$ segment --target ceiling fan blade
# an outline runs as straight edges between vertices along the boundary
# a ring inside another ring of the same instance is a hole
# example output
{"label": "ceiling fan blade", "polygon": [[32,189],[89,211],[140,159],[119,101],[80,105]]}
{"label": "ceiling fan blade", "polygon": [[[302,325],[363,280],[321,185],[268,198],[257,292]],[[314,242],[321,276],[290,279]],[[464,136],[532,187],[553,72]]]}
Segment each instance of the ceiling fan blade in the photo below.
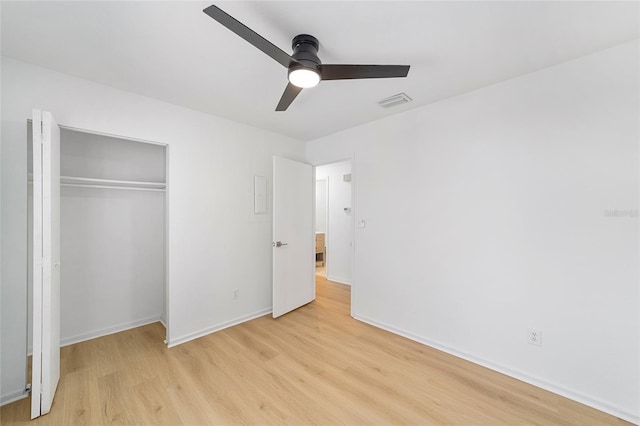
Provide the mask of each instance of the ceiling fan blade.
{"label": "ceiling fan blade", "polygon": [[320,68],[322,80],[362,79],[371,78],[384,78],[407,77],[410,65],[358,65],[322,64]]}
{"label": "ceiling fan blade", "polygon": [[203,10],[203,12],[257,48],[284,66],[288,68],[291,63],[298,62],[288,54],[225,12],[216,6],[212,5]]}
{"label": "ceiling fan blade", "polygon": [[282,96],[276,108],[276,111],[285,111],[294,100],[297,96],[302,90],[302,88],[296,86],[290,83],[288,83]]}

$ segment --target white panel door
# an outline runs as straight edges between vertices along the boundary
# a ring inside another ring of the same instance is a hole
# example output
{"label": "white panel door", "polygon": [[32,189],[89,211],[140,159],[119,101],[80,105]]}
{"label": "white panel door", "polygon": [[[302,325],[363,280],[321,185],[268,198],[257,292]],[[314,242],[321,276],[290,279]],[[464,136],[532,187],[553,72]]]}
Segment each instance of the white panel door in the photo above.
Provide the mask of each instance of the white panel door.
{"label": "white panel door", "polygon": [[313,171],[310,165],[274,156],[273,165],[273,306],[273,317],[275,318],[293,310],[315,299],[315,250],[313,214],[313,202],[314,190]]}
{"label": "white panel door", "polygon": [[50,411],[60,375],[60,130],[50,112],[34,110],[32,123],[33,145],[33,173],[34,177],[33,190],[33,221],[33,339],[31,417],[35,418]]}

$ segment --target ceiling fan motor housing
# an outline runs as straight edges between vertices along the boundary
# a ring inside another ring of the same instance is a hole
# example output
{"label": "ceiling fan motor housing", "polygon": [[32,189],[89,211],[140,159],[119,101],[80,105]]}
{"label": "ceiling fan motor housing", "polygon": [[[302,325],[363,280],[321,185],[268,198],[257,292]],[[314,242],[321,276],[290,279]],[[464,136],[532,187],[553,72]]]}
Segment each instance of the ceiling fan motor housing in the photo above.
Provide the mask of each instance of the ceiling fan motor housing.
{"label": "ceiling fan motor housing", "polygon": [[[303,67],[312,69],[319,73],[321,62],[317,55],[319,47],[319,41],[314,37],[307,34],[301,34],[293,38],[292,45],[293,52],[292,57]],[[298,64],[294,63],[289,67],[290,71],[301,67]]]}

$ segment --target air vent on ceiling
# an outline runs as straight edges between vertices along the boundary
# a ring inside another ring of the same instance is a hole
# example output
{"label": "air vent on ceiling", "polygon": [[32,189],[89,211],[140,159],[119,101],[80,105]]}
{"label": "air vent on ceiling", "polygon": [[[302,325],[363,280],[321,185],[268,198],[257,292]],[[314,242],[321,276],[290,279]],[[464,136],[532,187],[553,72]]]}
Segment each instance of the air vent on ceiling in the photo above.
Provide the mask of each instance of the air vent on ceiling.
{"label": "air vent on ceiling", "polygon": [[410,97],[404,93],[400,93],[384,99],[383,99],[378,102],[380,106],[384,108],[388,108],[407,103],[413,101]]}

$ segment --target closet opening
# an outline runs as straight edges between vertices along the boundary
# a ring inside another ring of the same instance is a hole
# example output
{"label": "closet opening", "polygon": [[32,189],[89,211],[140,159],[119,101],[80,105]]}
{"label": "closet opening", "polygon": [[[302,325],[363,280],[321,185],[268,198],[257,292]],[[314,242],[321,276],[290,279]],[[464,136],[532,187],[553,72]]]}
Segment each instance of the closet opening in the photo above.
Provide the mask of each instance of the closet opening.
{"label": "closet opening", "polygon": [[[168,145],[131,139],[60,126],[60,345],[64,346],[160,321],[166,329],[168,296],[166,271],[167,257]],[[28,338],[28,354],[32,352],[32,305],[33,278],[29,275]],[[32,177],[29,182],[28,215],[33,215]],[[32,271],[31,225],[28,236],[29,264],[27,270]],[[33,174],[32,146],[28,143],[29,177]]]}

